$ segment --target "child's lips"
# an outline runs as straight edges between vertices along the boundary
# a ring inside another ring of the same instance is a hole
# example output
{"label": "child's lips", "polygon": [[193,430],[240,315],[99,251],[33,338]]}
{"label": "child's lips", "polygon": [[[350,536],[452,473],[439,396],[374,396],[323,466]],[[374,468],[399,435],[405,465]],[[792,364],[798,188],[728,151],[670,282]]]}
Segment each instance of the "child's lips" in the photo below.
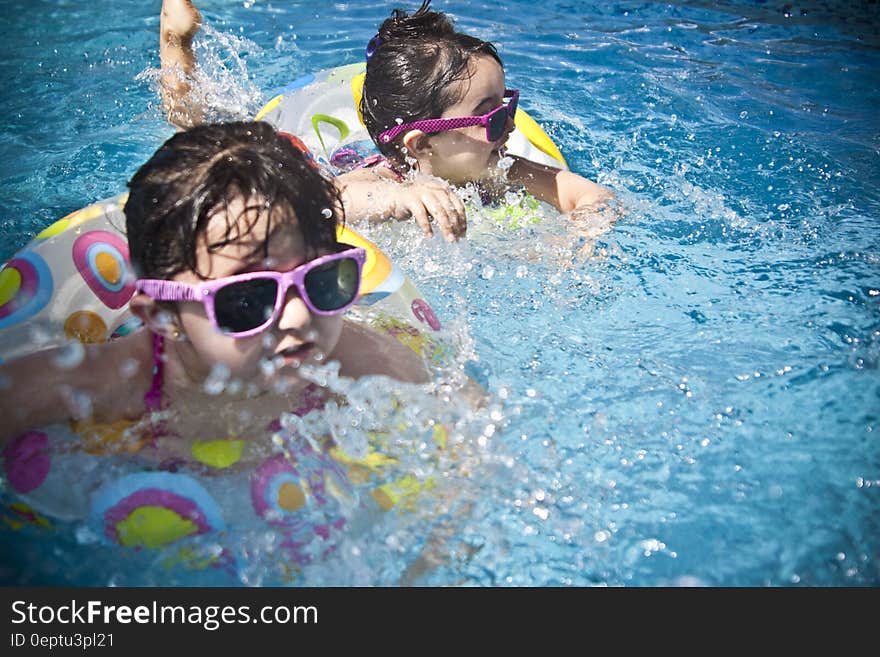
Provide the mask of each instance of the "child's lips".
{"label": "child's lips", "polygon": [[276,353],[276,357],[280,357],[284,366],[291,365],[297,366],[309,358],[312,354],[316,345],[311,342],[306,342],[294,347],[285,349]]}

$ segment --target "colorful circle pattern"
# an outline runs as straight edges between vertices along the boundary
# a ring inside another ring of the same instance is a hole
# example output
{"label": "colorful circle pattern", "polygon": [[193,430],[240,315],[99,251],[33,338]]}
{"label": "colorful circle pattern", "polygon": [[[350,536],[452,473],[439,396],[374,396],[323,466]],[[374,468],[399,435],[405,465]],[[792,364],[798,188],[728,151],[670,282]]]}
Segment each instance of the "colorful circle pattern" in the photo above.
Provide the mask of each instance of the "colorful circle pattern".
{"label": "colorful circle pattern", "polygon": [[50,301],[54,288],[51,270],[43,258],[34,252],[25,251],[9,261],[0,272],[0,329],[6,328],[30,318],[40,312]]}
{"label": "colorful circle pattern", "polygon": [[220,508],[216,502],[198,482],[187,475],[163,472],[148,472],[128,475],[112,482],[95,493],[92,503],[92,516],[104,536],[109,542],[127,546],[157,548],[185,537],[223,529],[225,525]]}
{"label": "colorful circle pattern", "polygon": [[73,244],[72,254],[75,266],[91,290],[110,309],[119,309],[127,303],[134,293],[133,277],[130,275],[128,246],[120,235],[101,230],[95,230],[80,236]]}
{"label": "colorful circle pattern", "polygon": [[347,480],[344,473],[335,462],[307,447],[290,460],[283,455],[277,455],[263,462],[251,477],[251,499],[254,510],[268,522],[284,530],[286,547],[290,548],[294,559],[301,562],[308,561],[309,544],[316,538],[327,542],[333,533],[342,529],[347,524],[335,500],[345,494],[341,489]]}

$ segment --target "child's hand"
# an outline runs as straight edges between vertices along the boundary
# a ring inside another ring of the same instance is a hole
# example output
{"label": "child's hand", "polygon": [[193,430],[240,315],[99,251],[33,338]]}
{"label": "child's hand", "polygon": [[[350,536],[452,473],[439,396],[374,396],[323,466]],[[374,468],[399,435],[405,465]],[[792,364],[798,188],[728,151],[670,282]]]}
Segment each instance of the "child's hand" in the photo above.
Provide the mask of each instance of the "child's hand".
{"label": "child's hand", "polygon": [[438,178],[420,175],[411,180],[399,181],[377,166],[373,169],[361,169],[341,174],[334,179],[347,217],[354,221],[365,219],[376,223],[390,219],[407,220],[414,217],[426,235],[433,235],[431,221],[435,221],[445,239],[451,242],[465,235],[467,227],[465,206],[447,182]]}
{"label": "child's hand", "polygon": [[160,16],[160,35],[161,85],[163,104],[168,121],[173,125],[184,129],[203,123],[203,109],[200,102],[192,97],[192,77],[196,67],[196,59],[192,47],[192,41],[201,24],[201,15],[190,0],[163,0]]}
{"label": "child's hand", "polygon": [[201,16],[191,0],[163,0],[160,17],[162,37],[175,38],[182,40],[191,40],[198,30],[202,21]]}
{"label": "child's hand", "polygon": [[616,203],[608,203],[603,201],[596,206],[584,205],[574,209],[568,214],[569,220],[564,237],[564,243],[560,244],[561,266],[566,267],[581,263],[594,258],[603,258],[605,254],[603,249],[596,251],[596,243],[600,237],[611,230],[615,224],[624,214],[623,207]]}
{"label": "child's hand", "polygon": [[463,203],[447,182],[433,177],[421,176],[414,180],[401,183],[391,183],[387,192],[387,213],[397,219],[414,218],[427,236],[433,235],[431,220],[436,222],[444,238],[451,243],[465,235],[467,228],[466,211]]}

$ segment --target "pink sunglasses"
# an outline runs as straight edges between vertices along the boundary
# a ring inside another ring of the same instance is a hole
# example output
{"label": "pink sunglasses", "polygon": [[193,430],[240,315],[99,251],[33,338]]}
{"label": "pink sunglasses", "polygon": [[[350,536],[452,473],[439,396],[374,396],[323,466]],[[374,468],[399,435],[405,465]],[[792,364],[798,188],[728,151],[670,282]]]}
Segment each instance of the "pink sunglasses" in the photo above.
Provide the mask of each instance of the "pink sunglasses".
{"label": "pink sunglasses", "polygon": [[378,138],[382,143],[388,143],[405,131],[413,129],[421,130],[427,133],[433,133],[460,128],[478,125],[485,126],[487,141],[492,142],[498,141],[504,134],[508,118],[514,119],[518,103],[519,90],[505,90],[504,97],[508,102],[481,116],[475,116],[421,120],[396,126],[381,133]]}
{"label": "pink sunglasses", "polygon": [[269,271],[250,272],[193,284],[157,279],[138,279],[135,284],[138,291],[160,301],[195,301],[204,304],[208,316],[216,329],[225,335],[236,338],[251,337],[265,330],[276,321],[282,309],[287,292],[291,286],[295,287],[300,297],[311,312],[318,315],[335,315],[344,312],[357,301],[363,265],[366,259],[366,249],[340,244],[342,251],[314,259],[287,272]]}

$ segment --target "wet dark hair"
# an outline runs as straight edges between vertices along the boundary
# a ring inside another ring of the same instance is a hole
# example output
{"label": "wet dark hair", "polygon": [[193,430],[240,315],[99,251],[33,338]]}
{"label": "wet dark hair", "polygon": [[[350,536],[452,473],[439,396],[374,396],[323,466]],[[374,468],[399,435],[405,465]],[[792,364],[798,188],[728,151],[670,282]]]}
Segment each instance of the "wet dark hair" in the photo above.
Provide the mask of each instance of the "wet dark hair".
{"label": "wet dark hair", "polygon": [[124,210],[131,262],[137,277],[168,279],[183,271],[197,272],[196,248],[199,236],[205,232],[211,217],[237,199],[244,200],[248,222],[239,221],[240,216],[227,216],[226,230],[222,238],[208,245],[209,253],[249,236],[257,218],[269,207],[270,213],[265,234],[254,251],[268,256],[268,244],[272,231],[284,221],[295,221],[310,253],[325,249],[336,250],[336,220],[344,211],[334,184],[321,174],[300,150],[265,122],[234,122],[199,126],[177,134],[167,140],[135,174],[128,184],[130,191]]}
{"label": "wet dark hair", "polygon": [[412,16],[397,8],[381,25],[377,36],[371,42],[360,108],[368,133],[383,154],[401,163],[400,137],[390,143],[381,143],[378,137],[382,132],[399,124],[440,117],[446,109],[462,100],[452,82],[465,79],[470,75],[468,65],[473,56],[490,56],[504,67],[495,47],[489,42],[455,31],[453,24],[445,14],[429,9],[430,0],[426,0]]}

